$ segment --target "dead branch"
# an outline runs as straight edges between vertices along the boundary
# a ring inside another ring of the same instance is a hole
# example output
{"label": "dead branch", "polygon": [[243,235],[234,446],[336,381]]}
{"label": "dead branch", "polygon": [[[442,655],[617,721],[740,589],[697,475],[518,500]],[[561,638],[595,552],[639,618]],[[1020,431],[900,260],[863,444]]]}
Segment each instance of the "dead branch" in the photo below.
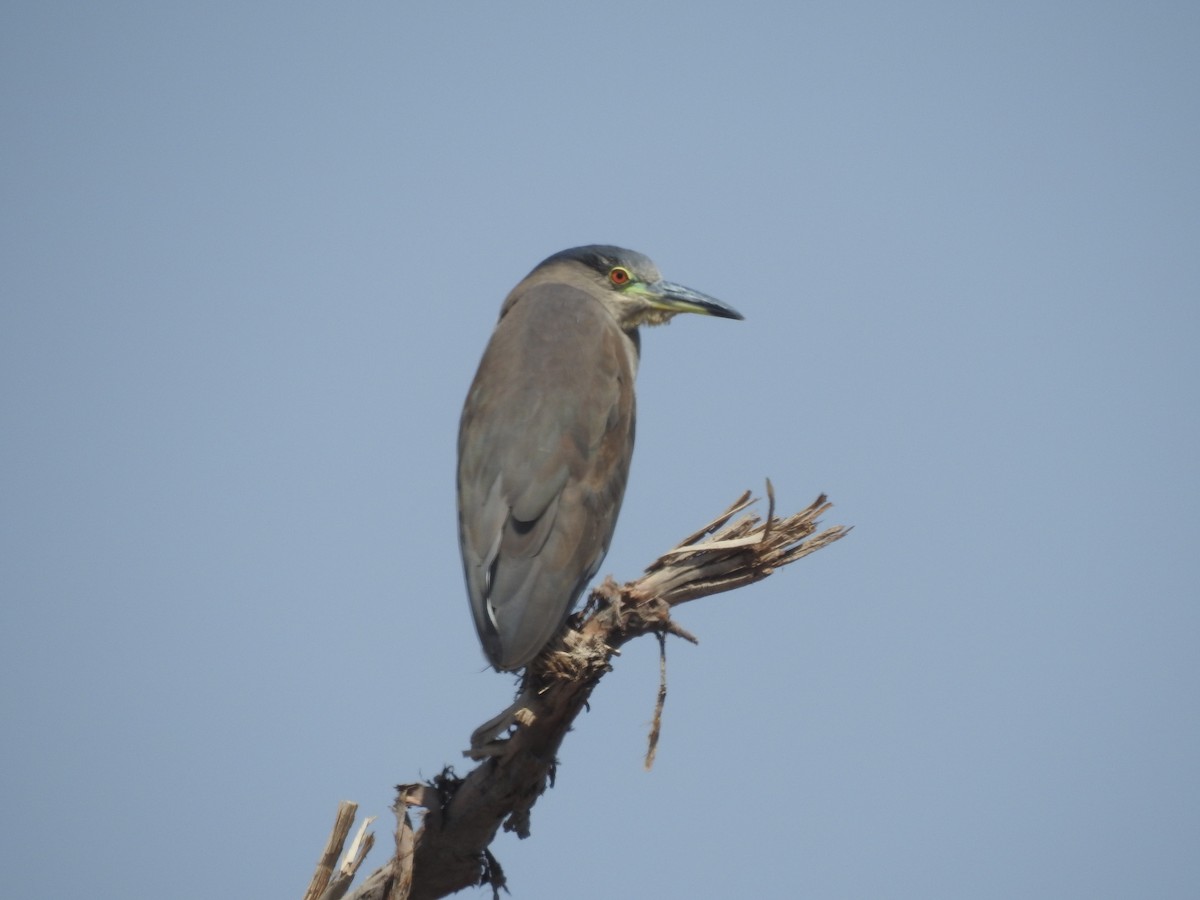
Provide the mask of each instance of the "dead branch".
{"label": "dead branch", "polygon": [[[768,480],[768,513],[765,521],[746,511],[754,502],[748,491],[713,521],[655,560],[638,580],[620,586],[610,578],[593,590],[586,606],[569,619],[569,627],[527,668],[514,730],[503,740],[466,752],[480,763],[463,778],[448,767],[428,783],[398,785],[396,857],[368,877],[349,900],[432,900],[475,885],[490,885],[496,895],[505,885],[503,872],[488,848],[500,828],[529,837],[531,809],[546,788],[553,785],[558,747],[624,643],[646,634],[675,635],[695,643],[696,639],[671,619],[672,607],[759,581],[781,568],[843,537],[851,529],[836,525],[816,534],[819,516],[831,508],[824,495],[798,514],[775,517],[773,491]],[[661,722],[661,698],[655,716],[646,764],[652,761]],[[422,825],[414,834],[407,811],[411,805],[425,809]],[[665,700],[665,667],[659,696]]]}
{"label": "dead branch", "polygon": [[357,804],[343,800],[339,805],[334,825],[303,900],[340,900],[345,895],[367,854],[373,846],[374,836],[366,831],[376,818],[370,816],[364,821],[335,873],[335,864],[355,819]]}

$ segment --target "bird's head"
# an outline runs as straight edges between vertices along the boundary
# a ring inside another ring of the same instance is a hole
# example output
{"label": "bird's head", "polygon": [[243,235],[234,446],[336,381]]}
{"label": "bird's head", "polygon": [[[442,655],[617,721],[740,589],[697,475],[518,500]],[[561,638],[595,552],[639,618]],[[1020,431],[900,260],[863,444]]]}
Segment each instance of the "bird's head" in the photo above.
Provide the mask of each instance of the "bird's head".
{"label": "bird's head", "polygon": [[667,322],[678,313],[694,313],[739,320],[744,317],[731,307],[705,294],[663,279],[656,265],[646,255],[611,245],[588,245],[562,251],[547,258],[532,271],[525,281],[555,281],[579,287],[605,305],[623,330],[631,331],[641,325],[657,325]]}

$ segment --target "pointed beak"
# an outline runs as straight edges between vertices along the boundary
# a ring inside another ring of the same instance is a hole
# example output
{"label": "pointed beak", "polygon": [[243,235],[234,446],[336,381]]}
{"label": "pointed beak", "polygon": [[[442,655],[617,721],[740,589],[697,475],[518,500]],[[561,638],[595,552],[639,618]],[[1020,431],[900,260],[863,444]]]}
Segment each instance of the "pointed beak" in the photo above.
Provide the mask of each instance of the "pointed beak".
{"label": "pointed beak", "polygon": [[664,281],[659,281],[648,285],[640,292],[651,306],[666,311],[677,313],[694,313],[729,319],[742,320],[743,316],[733,308],[710,296],[675,283]]}

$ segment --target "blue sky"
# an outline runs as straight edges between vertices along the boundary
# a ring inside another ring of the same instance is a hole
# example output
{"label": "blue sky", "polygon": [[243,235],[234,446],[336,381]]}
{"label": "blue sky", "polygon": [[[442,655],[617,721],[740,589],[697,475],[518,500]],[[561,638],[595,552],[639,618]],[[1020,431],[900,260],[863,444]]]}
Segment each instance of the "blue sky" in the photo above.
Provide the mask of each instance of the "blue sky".
{"label": "blue sky", "polygon": [[545,255],[584,242],[618,243],[652,255],[667,277],[724,299],[747,316],[739,323],[689,317],[643,335],[637,451],[620,526],[603,570],[623,579],[766,476],[788,511],[827,491],[853,535],[756,587],[684,608],[679,619],[702,643],[669,647],[670,688],[656,770],[640,770],[658,677],[655,641],[630,646],[563,747],[557,787],[534,808],[532,840],[495,845],[516,897],[1194,897],[1200,890],[1198,638],[1200,246],[1200,7],[1189,3],[497,4],[42,4],[8,5],[0,15],[0,269],[0,765],[1,854],[11,895],[141,895],[166,882],[173,897],[300,896],[340,798],[378,815],[385,847],[392,785],[457,765],[471,729],[509,701],[510,679],[485,670],[466,608],[454,527],[454,441],[462,399],[506,291]]}

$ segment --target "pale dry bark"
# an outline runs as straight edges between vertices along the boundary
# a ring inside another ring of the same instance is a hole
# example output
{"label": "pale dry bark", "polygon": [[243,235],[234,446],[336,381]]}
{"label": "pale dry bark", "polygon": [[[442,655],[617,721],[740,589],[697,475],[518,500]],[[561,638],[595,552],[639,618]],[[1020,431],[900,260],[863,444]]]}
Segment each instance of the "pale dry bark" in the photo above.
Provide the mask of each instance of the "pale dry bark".
{"label": "pale dry bark", "polygon": [[365,819],[339,867],[335,866],[354,821],[358,804],[343,800],[339,805],[335,823],[303,900],[342,900],[349,888],[357,872],[374,843],[374,835],[366,831],[374,821],[375,817]]}
{"label": "pale dry bark", "polygon": [[[671,609],[686,602],[759,581],[785,566],[843,537],[850,529],[836,525],[817,533],[818,517],[831,507],[823,495],[801,513],[776,518],[773,493],[768,481],[769,509],[765,520],[745,511],[754,501],[748,491],[726,511],[651,564],[641,578],[620,586],[610,578],[592,592],[586,607],[571,617],[570,626],[529,666],[524,679],[517,727],[507,739],[466,753],[482,760],[463,778],[448,768],[428,783],[400,785],[394,810],[398,820],[395,855],[349,895],[349,900],[432,900],[475,885],[490,885],[496,894],[505,884],[503,872],[488,848],[500,828],[528,837],[531,809],[547,786],[553,786],[557,752],[561,742],[624,643],[642,635],[677,635],[695,643],[695,638],[672,620]],[[336,826],[318,871],[328,873],[350,827]],[[664,664],[646,764],[652,764],[666,691]],[[414,831],[408,810],[411,805],[426,810],[420,827]]]}

